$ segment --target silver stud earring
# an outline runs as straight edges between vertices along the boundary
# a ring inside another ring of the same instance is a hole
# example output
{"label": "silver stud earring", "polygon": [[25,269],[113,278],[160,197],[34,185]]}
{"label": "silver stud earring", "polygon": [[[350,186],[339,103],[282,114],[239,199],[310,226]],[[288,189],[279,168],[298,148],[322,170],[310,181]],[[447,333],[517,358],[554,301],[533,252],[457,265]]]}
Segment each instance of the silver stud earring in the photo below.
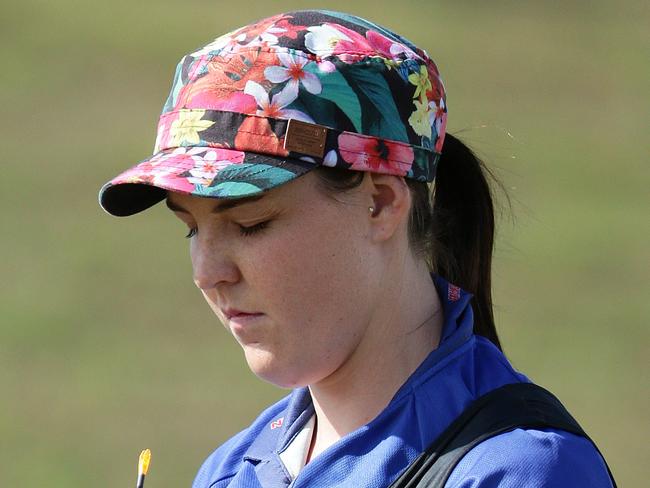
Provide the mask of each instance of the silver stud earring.
{"label": "silver stud earring", "polygon": [[371,206],[372,207],[368,207],[368,209],[371,215],[374,215],[375,208]]}

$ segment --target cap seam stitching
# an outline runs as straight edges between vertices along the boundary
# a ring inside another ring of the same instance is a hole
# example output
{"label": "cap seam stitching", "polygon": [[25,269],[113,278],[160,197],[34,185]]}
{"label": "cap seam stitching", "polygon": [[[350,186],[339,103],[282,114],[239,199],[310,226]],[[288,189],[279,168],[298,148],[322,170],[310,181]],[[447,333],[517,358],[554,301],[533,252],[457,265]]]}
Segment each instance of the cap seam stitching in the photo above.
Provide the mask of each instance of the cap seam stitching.
{"label": "cap seam stitching", "polygon": [[[400,64],[408,60],[415,60],[420,61],[425,64],[429,64],[431,62],[419,56],[412,58],[398,59],[388,58],[379,54],[375,55],[359,51],[346,51],[326,56],[322,56],[315,54],[292,48],[284,47],[280,47],[277,49],[273,49],[257,47],[245,47],[225,54],[226,56],[222,55],[222,50],[215,51],[215,54],[203,54],[193,59],[199,59],[203,57],[210,57],[209,62],[212,62],[214,58],[221,58],[225,61],[221,64],[228,64],[229,57],[244,52],[251,52],[255,51],[273,54],[279,52],[287,52],[310,60],[319,62],[323,60],[326,61],[332,58],[340,58],[340,55],[348,55],[357,56],[362,59],[367,58],[379,59],[386,61],[392,61]],[[311,51],[315,53],[329,52],[327,49]]]}

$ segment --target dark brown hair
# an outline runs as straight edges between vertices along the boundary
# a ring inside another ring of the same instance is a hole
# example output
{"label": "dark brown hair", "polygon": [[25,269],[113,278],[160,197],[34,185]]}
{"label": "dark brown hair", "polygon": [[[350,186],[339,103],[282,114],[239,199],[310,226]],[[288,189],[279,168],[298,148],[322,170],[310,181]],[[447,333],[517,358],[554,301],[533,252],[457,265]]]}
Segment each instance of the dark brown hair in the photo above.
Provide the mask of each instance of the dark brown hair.
{"label": "dark brown hair", "polygon": [[[409,240],[413,250],[427,261],[432,271],[473,294],[474,332],[483,335],[501,349],[493,318],[491,289],[491,267],[495,226],[494,209],[491,190],[488,178],[496,181],[484,164],[464,143],[448,133],[445,137],[441,158],[438,163],[433,192],[428,183],[406,180],[413,200],[409,218]],[[353,189],[361,184],[366,173],[320,167],[317,173],[325,189],[335,193]]]}

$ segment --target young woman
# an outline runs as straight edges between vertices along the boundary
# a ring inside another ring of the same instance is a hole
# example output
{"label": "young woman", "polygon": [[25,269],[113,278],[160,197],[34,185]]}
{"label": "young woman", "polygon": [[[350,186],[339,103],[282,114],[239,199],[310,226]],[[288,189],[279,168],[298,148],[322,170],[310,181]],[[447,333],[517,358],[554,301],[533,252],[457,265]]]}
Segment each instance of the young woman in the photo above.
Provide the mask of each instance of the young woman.
{"label": "young woman", "polygon": [[[395,482],[474,401],[506,385],[528,383],[527,378],[513,369],[500,350],[491,307],[490,272],[494,222],[490,191],[481,163],[465,145],[445,132],[447,112],[444,89],[436,66],[427,54],[396,34],[360,18],[335,12],[303,11],[273,16],[225,35],[181,60],[160,120],[155,155],[104,185],[99,198],[104,209],[117,216],[132,215],[162,200],[188,226],[194,281],[215,313],[241,346],[251,370],[265,380],[294,391],[264,412],[247,428],[222,445],[204,462],[193,487],[386,487]],[[458,462],[442,484],[426,486],[490,487],[555,486],[612,487],[605,463],[588,438],[559,428],[514,428],[477,442]]]}

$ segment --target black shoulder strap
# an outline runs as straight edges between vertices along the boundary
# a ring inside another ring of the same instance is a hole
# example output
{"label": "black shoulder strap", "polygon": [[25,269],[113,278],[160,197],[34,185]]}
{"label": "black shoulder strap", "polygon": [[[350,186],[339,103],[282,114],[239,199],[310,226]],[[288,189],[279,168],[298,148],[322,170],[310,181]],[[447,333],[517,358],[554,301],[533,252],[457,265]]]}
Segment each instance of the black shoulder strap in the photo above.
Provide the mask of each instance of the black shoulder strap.
{"label": "black shoulder strap", "polygon": [[[555,396],[543,388],[530,383],[517,383],[504,386],[490,392],[474,401],[406,470],[389,488],[443,488],[451,473],[463,456],[478,444],[491,437],[519,428],[553,428],[563,430],[590,439],[577,422],[569,413]],[[614,488],[616,484],[609,468],[605,463]]]}

